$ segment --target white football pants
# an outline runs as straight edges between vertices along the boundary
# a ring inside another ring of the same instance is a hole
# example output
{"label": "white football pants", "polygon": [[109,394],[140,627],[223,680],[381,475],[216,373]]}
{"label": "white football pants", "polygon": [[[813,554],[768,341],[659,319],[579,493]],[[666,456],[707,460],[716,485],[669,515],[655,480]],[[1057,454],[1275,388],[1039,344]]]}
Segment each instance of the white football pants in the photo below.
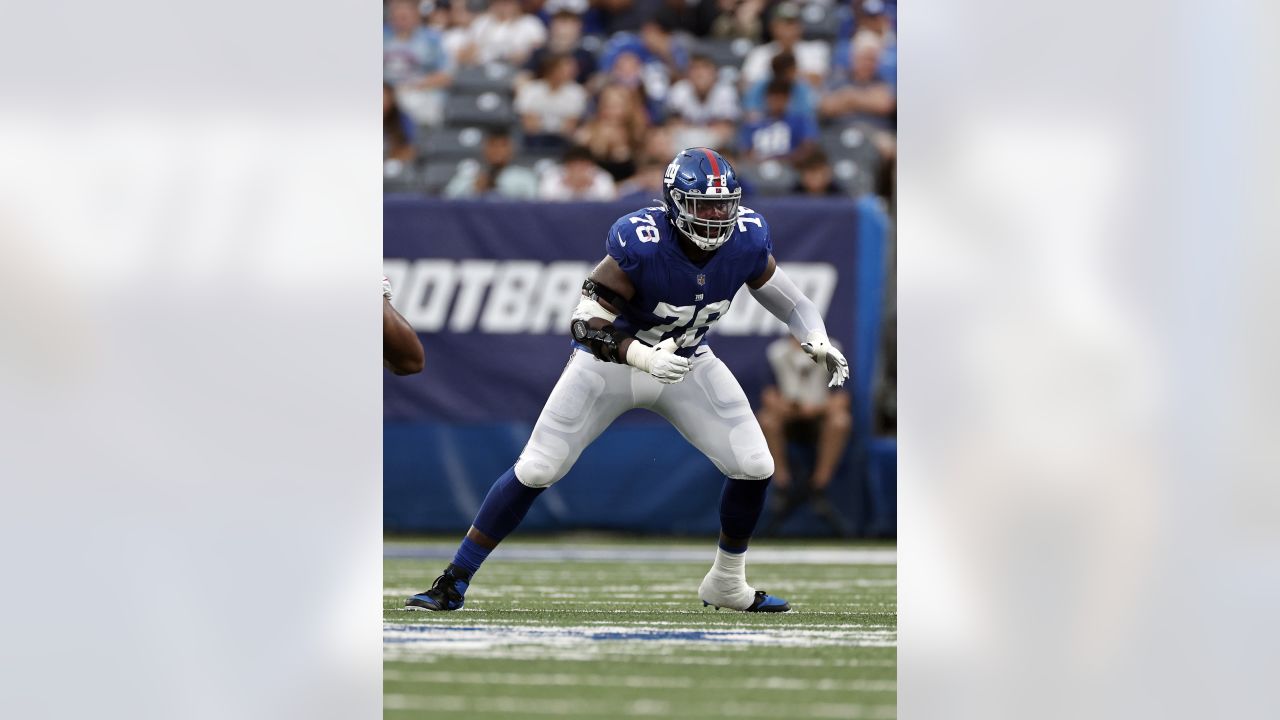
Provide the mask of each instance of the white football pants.
{"label": "white football pants", "polygon": [[564,476],[589,444],[622,413],[633,408],[651,409],[669,420],[689,442],[706,455],[722,474],[738,479],[767,479],[774,474],[774,464],[768,446],[743,390],[729,369],[718,359],[707,345],[702,345],[692,359],[692,367],[681,382],[667,385],[632,366],[601,361],[582,349],[576,349],[545,404],[529,440],[516,463],[515,474],[528,487],[548,487]]}

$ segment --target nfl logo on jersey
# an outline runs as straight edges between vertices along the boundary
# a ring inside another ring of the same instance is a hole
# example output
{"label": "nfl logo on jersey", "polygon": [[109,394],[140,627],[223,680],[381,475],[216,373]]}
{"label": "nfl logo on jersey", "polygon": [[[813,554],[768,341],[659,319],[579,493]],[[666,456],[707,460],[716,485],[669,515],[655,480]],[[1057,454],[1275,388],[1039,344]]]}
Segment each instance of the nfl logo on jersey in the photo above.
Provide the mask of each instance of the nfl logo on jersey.
{"label": "nfl logo on jersey", "polygon": [[697,284],[700,286],[705,286],[706,278],[705,274],[698,274],[696,280]]}

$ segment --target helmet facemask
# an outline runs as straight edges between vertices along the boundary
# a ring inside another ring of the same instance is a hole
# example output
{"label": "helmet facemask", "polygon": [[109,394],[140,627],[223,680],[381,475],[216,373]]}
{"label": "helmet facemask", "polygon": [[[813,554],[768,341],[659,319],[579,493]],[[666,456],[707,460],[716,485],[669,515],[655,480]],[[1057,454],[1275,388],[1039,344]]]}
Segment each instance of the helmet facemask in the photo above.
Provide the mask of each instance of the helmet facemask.
{"label": "helmet facemask", "polygon": [[670,193],[676,214],[675,225],[692,242],[703,251],[712,251],[724,244],[732,234],[737,218],[741,196],[741,188],[709,187],[706,193],[686,193],[673,188]]}

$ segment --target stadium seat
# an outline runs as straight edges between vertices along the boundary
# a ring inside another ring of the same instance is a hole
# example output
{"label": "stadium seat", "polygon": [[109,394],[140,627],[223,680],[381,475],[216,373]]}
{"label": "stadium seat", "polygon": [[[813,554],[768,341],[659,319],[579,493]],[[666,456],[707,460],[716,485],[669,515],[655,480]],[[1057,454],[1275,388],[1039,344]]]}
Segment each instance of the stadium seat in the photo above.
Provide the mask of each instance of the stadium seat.
{"label": "stadium seat", "polygon": [[392,194],[397,193],[421,193],[426,191],[422,183],[421,178],[414,164],[410,163],[406,164],[395,160],[385,160],[384,165],[384,193]]}
{"label": "stadium seat", "polygon": [[484,92],[491,91],[501,93],[511,93],[515,71],[511,66],[501,63],[490,63],[482,66],[462,66],[454,76],[451,87],[462,94],[478,95]]}
{"label": "stadium seat", "polygon": [[697,42],[690,47],[691,54],[700,54],[708,56],[719,68],[727,67],[740,68],[745,57],[752,47],[751,42],[741,38],[737,39],[730,39],[708,38]]}
{"label": "stadium seat", "polygon": [[835,160],[832,164],[835,181],[845,192],[856,197],[875,192],[876,174],[874,169],[860,164],[853,160],[846,158]]}
{"label": "stadium seat", "polygon": [[757,164],[743,160],[736,164],[737,171],[747,182],[756,194],[764,196],[778,196],[790,194],[797,179],[797,175],[794,169],[787,163],[776,160],[766,160]]}
{"label": "stadium seat", "polygon": [[450,127],[436,129],[423,129],[420,135],[423,139],[419,145],[420,155],[429,160],[456,160],[466,158],[477,158],[482,154],[484,135],[484,129],[476,126]]}
{"label": "stadium seat", "polygon": [[526,148],[518,151],[517,155],[512,162],[516,164],[528,167],[533,167],[545,161],[558,162],[564,154],[564,150],[552,148]]}
{"label": "stadium seat", "polygon": [[488,127],[499,126],[509,126],[516,120],[511,100],[507,95],[491,91],[487,91],[476,94],[471,94],[454,91],[447,98],[445,108],[445,121],[448,126],[461,127],[479,125]]}
{"label": "stadium seat", "polygon": [[867,130],[857,125],[845,125],[827,128],[822,132],[821,145],[831,162],[837,183],[848,192],[856,196],[874,191],[880,164],[879,152],[872,143]]}
{"label": "stadium seat", "polygon": [[605,44],[605,38],[598,35],[587,34],[582,37],[581,42],[581,47],[589,52],[598,60],[600,57]]}
{"label": "stadium seat", "polygon": [[512,164],[530,168],[536,175],[540,176],[552,168],[557,165],[557,159],[549,157],[537,158],[532,158],[522,155]]}
{"label": "stadium seat", "polygon": [[428,162],[421,176],[421,183],[427,193],[440,194],[449,181],[454,176],[461,165],[468,163],[478,163],[473,159],[464,159],[456,161],[442,161]]}
{"label": "stadium seat", "polygon": [[801,18],[803,26],[803,37],[807,40],[821,40],[829,42],[834,40],[838,34],[840,20],[833,8],[820,2],[811,2],[804,6],[801,12]]}

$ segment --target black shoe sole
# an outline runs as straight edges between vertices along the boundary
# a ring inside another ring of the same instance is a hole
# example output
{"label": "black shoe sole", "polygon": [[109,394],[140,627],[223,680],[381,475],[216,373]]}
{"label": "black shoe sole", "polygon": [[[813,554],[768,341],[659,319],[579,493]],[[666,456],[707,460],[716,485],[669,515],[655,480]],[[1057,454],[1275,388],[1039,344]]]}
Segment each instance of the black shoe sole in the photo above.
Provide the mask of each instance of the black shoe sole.
{"label": "black shoe sole", "polygon": [[446,608],[429,605],[422,601],[410,600],[405,603],[405,609],[417,611],[450,611]]}

